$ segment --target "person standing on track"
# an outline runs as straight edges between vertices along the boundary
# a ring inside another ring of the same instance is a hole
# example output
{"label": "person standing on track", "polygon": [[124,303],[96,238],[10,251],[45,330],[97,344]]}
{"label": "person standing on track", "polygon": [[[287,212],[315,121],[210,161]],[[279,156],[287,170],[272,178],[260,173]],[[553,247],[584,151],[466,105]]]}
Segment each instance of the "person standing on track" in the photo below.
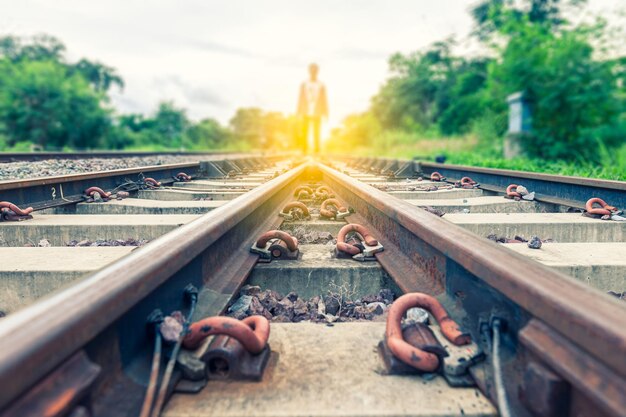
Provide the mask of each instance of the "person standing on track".
{"label": "person standing on track", "polygon": [[[300,145],[305,153],[309,153],[318,154],[320,149],[320,131],[322,118],[328,118],[328,108],[326,90],[324,84],[317,79],[319,68],[317,64],[313,63],[309,65],[309,79],[301,84],[297,112],[301,125],[301,132]],[[312,135],[312,141],[309,140],[309,135]]]}

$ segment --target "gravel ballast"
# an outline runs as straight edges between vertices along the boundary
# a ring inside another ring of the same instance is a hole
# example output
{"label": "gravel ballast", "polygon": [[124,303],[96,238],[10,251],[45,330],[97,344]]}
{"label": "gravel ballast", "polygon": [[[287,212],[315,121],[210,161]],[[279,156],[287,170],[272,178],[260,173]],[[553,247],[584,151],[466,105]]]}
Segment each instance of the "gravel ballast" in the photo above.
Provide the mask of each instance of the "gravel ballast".
{"label": "gravel ballast", "polygon": [[80,160],[68,159],[52,159],[41,161],[25,162],[25,161],[5,163],[0,163],[0,181],[27,179],[85,173],[120,169],[135,168],[145,166],[163,165],[198,161],[198,157],[167,155],[161,155],[157,156],[134,157],[114,158],[89,158]]}

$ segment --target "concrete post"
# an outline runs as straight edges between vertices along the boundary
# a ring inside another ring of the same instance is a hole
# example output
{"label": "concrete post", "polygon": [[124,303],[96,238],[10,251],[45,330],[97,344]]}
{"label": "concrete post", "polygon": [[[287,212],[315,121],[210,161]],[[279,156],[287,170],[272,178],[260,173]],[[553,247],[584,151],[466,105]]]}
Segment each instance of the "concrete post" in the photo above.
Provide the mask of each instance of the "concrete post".
{"label": "concrete post", "polygon": [[522,155],[523,153],[520,141],[520,137],[529,134],[532,128],[532,123],[530,108],[528,103],[524,96],[523,92],[517,92],[507,97],[507,102],[509,105],[509,117],[508,130],[504,142],[504,155],[505,159],[511,159]]}

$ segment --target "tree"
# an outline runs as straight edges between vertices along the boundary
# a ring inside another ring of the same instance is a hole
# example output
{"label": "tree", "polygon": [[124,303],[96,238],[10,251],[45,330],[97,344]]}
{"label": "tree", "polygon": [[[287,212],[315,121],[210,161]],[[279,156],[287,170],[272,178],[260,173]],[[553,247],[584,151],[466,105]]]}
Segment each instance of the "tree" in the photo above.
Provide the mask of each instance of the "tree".
{"label": "tree", "polygon": [[70,67],[84,76],[96,91],[103,92],[108,92],[108,91],[112,85],[117,85],[120,89],[124,89],[124,81],[114,68],[105,65],[98,62],[93,62],[86,59],[82,59],[78,62]]}
{"label": "tree", "polygon": [[0,56],[5,58],[13,62],[26,61],[52,61],[60,63],[64,63],[64,54],[66,49],[64,44],[56,38],[48,35],[41,35],[33,37],[29,40],[12,36],[0,37]]}
{"label": "tree", "polygon": [[426,130],[435,125],[445,134],[463,133],[469,128],[470,122],[484,109],[482,91],[486,83],[488,59],[469,59],[453,56],[451,52],[453,42],[449,40],[433,44],[428,50],[407,55],[395,54],[390,60],[390,69],[393,75],[373,99],[371,109],[383,128],[390,129],[417,130]]}
{"label": "tree", "polygon": [[69,146],[79,148],[97,147],[110,125],[109,111],[101,106],[102,96],[91,88],[82,76],[75,74],[70,74],[65,66],[53,61],[40,61],[22,60],[12,63],[5,59],[0,61],[0,118],[9,145],[24,141],[30,141],[45,147],[58,147]]}
{"label": "tree", "polygon": [[198,123],[193,125],[188,128],[185,134],[185,142],[189,148],[208,150],[226,146],[231,138],[231,133],[218,122],[214,119],[208,118],[202,120]]}
{"label": "tree", "polygon": [[255,147],[263,147],[267,142],[264,130],[263,111],[259,108],[239,108],[229,122],[230,129],[232,130],[234,136],[245,141]]}
{"label": "tree", "polygon": [[618,61],[596,59],[590,39],[597,39],[602,36],[603,25],[570,29],[560,27],[555,29],[552,25],[532,22],[528,19],[520,21],[513,15],[500,31],[509,38],[506,46],[500,51],[502,58],[490,67],[490,93],[495,101],[503,102],[508,94],[518,91],[524,91],[531,104],[533,119],[533,135],[523,138],[523,146],[530,156],[548,159],[578,159],[593,160],[598,158],[600,146],[614,147],[621,144],[626,133],[626,125],[620,118],[624,110],[624,98],[620,96]]}
{"label": "tree", "polygon": [[555,28],[567,22],[563,16],[563,9],[570,7],[576,7],[586,2],[586,0],[526,0],[522,1],[508,0],[482,0],[470,9],[470,13],[476,23],[476,27],[474,33],[479,39],[486,40],[490,38],[504,27],[511,18],[513,18],[519,21],[525,20],[529,22],[542,24]]}
{"label": "tree", "polygon": [[156,144],[171,148],[178,148],[182,147],[183,134],[190,124],[187,118],[185,110],[176,107],[173,102],[161,102],[158,107],[157,111],[152,119],[144,122],[149,129],[153,131]]}

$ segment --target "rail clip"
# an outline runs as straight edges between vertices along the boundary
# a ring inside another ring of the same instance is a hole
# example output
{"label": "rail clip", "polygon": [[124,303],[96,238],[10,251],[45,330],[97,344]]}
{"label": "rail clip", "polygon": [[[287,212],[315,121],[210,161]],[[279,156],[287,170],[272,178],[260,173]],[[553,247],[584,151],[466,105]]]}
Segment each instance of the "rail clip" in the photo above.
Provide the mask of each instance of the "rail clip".
{"label": "rail clip", "polygon": [[[368,231],[364,226],[357,224],[347,224],[341,228],[337,236],[336,255],[339,257],[350,257],[355,260],[360,261],[376,261],[375,254],[384,251],[383,247]],[[347,236],[351,233],[351,237]]]}
{"label": "rail clip", "polygon": [[[385,338],[378,346],[379,352],[389,374],[442,373],[445,378],[451,386],[473,386],[474,382],[468,373],[469,367],[485,357],[477,344],[472,341],[469,335],[460,331],[458,325],[449,316],[438,300],[431,296],[423,293],[408,293],[397,299],[389,309]],[[438,326],[430,326],[425,323],[407,323],[403,329],[402,320],[407,311],[416,307],[427,310],[437,321]]]}
{"label": "rail clip", "polygon": [[33,218],[31,214],[33,212],[33,208],[29,207],[25,209],[22,209],[16,205],[10,202],[4,201],[0,201],[0,221],[21,221],[28,220]]}
{"label": "rail clip", "polygon": [[[182,346],[192,351],[185,352],[183,363],[183,373],[192,380],[205,378],[211,380],[261,380],[271,352],[268,343],[270,331],[270,323],[264,316],[254,315],[241,320],[222,316],[208,317],[192,324]],[[208,345],[203,344],[204,340],[211,335],[216,335]],[[198,376],[198,367],[201,371]],[[185,369],[187,366],[192,369]]]}
{"label": "rail clip", "polygon": [[298,243],[296,238],[283,231],[277,230],[272,230],[261,235],[250,249],[251,252],[260,255],[259,262],[271,262],[272,259],[282,259],[293,260],[298,259],[299,254]]}
{"label": "rail clip", "polygon": [[339,220],[343,219],[351,214],[350,210],[346,209],[339,201],[333,198],[329,198],[324,200],[320,207],[320,215],[325,218]]}
{"label": "rail clip", "polygon": [[[595,197],[590,199],[586,202],[585,208],[586,212],[582,214],[588,217],[600,218],[603,220],[610,220],[625,221],[626,219],[620,215],[623,213],[616,207],[610,205],[600,198]],[[600,205],[600,208],[594,206],[595,204]]]}
{"label": "rail clip", "polygon": [[279,213],[279,216],[283,217],[287,221],[299,220],[304,219],[309,219],[311,218],[309,210],[307,206],[303,203],[299,201],[289,202]]}

